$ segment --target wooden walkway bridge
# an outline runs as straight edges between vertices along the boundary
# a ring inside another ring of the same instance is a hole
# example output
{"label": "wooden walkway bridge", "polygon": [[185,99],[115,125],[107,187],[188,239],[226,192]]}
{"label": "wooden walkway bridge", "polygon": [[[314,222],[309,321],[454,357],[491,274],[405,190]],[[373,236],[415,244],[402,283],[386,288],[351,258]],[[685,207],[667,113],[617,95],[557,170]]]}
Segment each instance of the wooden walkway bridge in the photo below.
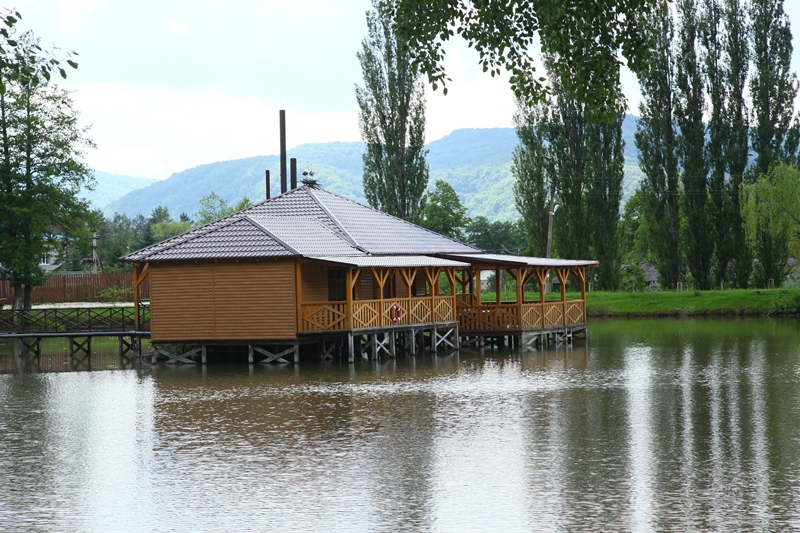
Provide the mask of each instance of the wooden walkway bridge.
{"label": "wooden walkway bridge", "polygon": [[131,362],[141,355],[141,342],[143,338],[149,338],[149,307],[140,305],[138,316],[140,328],[136,328],[137,313],[135,308],[110,305],[100,306],[71,307],[50,306],[24,310],[0,309],[0,339],[16,339],[15,355],[26,363],[39,362],[42,354],[41,341],[48,338],[63,338],[69,340],[69,356],[71,361],[79,365],[90,359],[92,337],[118,337],[120,357],[123,362]]}

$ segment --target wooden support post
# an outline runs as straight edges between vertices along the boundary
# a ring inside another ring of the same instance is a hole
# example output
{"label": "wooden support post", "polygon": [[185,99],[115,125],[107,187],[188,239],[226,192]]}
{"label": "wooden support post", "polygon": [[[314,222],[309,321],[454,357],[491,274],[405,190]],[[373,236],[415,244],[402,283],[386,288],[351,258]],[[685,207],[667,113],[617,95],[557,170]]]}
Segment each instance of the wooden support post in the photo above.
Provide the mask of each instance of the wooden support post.
{"label": "wooden support post", "polygon": [[158,352],[159,351],[156,345],[151,345],[151,351],[152,349],[151,356],[151,362],[152,366],[157,364]]}
{"label": "wooden support post", "polygon": [[395,332],[391,329],[388,334],[388,337],[390,354],[392,358],[396,358]]}
{"label": "wooden support post", "polygon": [[147,277],[149,274],[149,263],[145,263],[143,267],[136,263],[134,264],[133,279],[134,315],[134,329],[138,332],[141,328],[140,305],[140,287],[142,283]]}
{"label": "wooden support post", "polygon": [[[40,342],[42,338],[36,337],[29,339],[20,336],[17,343],[17,350],[18,356],[22,361],[24,365],[31,361],[35,358],[37,366],[40,364],[41,352]],[[32,356],[30,360],[28,359],[29,355]]]}
{"label": "wooden support post", "polygon": [[549,272],[547,269],[540,269],[542,268],[536,270],[536,275],[539,286],[540,297],[539,302],[544,305],[545,299],[546,285]]}
{"label": "wooden support post", "polygon": [[476,288],[475,291],[475,301],[477,306],[480,307],[481,305],[481,294],[482,290],[481,285],[481,272],[480,268],[475,268],[475,274],[474,278]]}
{"label": "wooden support post", "polygon": [[134,328],[136,331],[140,330],[140,314],[139,285],[139,281],[140,267],[138,263],[134,263],[133,268],[133,284],[132,291],[133,289],[134,311]]}
{"label": "wooden support post", "polygon": [[207,363],[207,346],[202,344],[201,349],[201,363],[204,365],[208,364]]}
{"label": "wooden support post", "polygon": [[254,361],[254,352],[253,347],[252,345],[248,345],[248,363],[253,365]]}
{"label": "wooden support post", "polygon": [[354,349],[354,340],[352,332],[348,332],[347,336],[348,342],[348,363],[354,363],[355,356]]}
{"label": "wooden support post", "polygon": [[499,268],[495,268],[495,274],[496,280],[495,278],[496,292],[496,304],[499,305],[501,304],[501,300],[502,278],[502,270]]}
{"label": "wooden support post", "polygon": [[300,332],[304,330],[303,317],[303,289],[302,268],[302,264],[298,258],[295,262],[295,278],[296,300],[296,332]]}
{"label": "wooden support post", "polygon": [[353,293],[352,289],[353,285],[353,274],[352,269],[348,268],[346,270],[346,299],[347,311],[346,329],[351,330],[353,329]]}
{"label": "wooden support post", "polygon": [[85,362],[90,369],[91,365],[91,338],[90,336],[81,341],[76,337],[70,337],[70,352],[69,354],[70,362],[80,366]]}
{"label": "wooden support post", "polygon": [[294,348],[294,364],[299,364],[300,360],[299,355],[299,343],[295,343]]}
{"label": "wooden support post", "polygon": [[369,341],[371,352],[372,359],[377,360],[378,358],[377,333],[369,334]]}

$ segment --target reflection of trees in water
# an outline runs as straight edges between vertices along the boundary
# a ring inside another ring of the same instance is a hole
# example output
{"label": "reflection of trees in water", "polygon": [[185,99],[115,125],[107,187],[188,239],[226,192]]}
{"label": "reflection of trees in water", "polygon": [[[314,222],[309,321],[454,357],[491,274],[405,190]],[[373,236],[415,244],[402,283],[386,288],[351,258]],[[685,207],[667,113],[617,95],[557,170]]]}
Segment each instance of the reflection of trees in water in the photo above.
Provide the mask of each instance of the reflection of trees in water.
{"label": "reflection of trees in water", "polygon": [[547,518],[562,517],[549,526],[570,529],[603,528],[622,529],[636,528],[705,530],[780,529],[798,506],[799,461],[795,452],[800,426],[797,415],[800,400],[796,356],[788,346],[799,345],[796,325],[761,321],[754,323],[670,323],[661,331],[655,325],[616,335],[617,325],[607,331],[590,331],[589,381],[572,375],[573,385],[529,396],[527,417],[528,489],[532,499],[531,519],[547,525]]}

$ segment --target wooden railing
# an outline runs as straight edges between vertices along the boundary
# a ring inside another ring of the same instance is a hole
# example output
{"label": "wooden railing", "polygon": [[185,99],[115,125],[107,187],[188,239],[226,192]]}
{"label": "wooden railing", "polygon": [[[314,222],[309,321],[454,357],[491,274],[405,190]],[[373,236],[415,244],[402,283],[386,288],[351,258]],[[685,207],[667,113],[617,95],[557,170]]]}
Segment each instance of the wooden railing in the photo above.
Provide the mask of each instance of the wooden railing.
{"label": "wooden railing", "polygon": [[[352,302],[352,312],[348,315],[346,302],[307,303],[302,306],[302,317],[301,332],[341,331],[392,327],[396,325],[407,325],[459,321],[459,330],[466,331],[540,330],[585,324],[585,300],[551,301],[543,303],[525,303],[520,306],[516,303],[485,303],[479,306],[469,303],[464,299],[445,295],[440,296],[413,298],[400,298],[380,300],[361,300]],[[394,322],[392,308],[395,304],[400,308],[399,321]],[[454,310],[453,301],[457,304]]]}
{"label": "wooden railing", "polygon": [[[0,310],[0,333],[12,334],[17,333],[61,333],[119,331],[133,331],[135,327],[135,309],[131,307],[101,307],[99,308],[57,308],[22,310]],[[141,306],[140,311],[141,322],[140,327],[141,331],[149,329],[150,314],[148,306]]]}
{"label": "wooden railing", "polygon": [[[444,322],[452,322],[456,320],[453,297],[449,295],[434,296],[377,300],[360,300],[352,302],[352,312],[348,321],[347,302],[306,303],[302,307],[302,317],[301,332],[318,332],[383,328],[401,325],[411,325]],[[393,313],[392,309],[396,304],[400,310]],[[393,320],[396,315],[397,321]]]}
{"label": "wooden railing", "polygon": [[467,304],[463,301],[458,301],[457,312],[460,331],[489,331],[518,330],[529,331],[585,324],[585,300],[572,300],[567,302],[556,301],[541,303],[525,303],[520,306],[515,302],[497,304],[493,303],[486,303],[479,306]]}

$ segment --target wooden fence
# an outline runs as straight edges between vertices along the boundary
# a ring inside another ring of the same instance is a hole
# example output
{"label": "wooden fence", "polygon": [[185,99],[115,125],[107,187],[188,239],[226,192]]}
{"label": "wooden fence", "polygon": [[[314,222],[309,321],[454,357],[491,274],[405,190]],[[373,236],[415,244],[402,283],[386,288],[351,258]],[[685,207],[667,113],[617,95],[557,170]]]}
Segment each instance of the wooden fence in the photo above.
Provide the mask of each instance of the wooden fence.
{"label": "wooden fence", "polygon": [[[120,273],[101,273],[51,274],[46,277],[46,284],[34,288],[32,298],[33,304],[46,303],[133,301],[133,276],[129,271]],[[6,299],[9,304],[13,298],[13,288],[8,281],[0,281],[0,301]],[[149,285],[146,281],[141,288],[140,297],[145,300],[149,299]]]}

